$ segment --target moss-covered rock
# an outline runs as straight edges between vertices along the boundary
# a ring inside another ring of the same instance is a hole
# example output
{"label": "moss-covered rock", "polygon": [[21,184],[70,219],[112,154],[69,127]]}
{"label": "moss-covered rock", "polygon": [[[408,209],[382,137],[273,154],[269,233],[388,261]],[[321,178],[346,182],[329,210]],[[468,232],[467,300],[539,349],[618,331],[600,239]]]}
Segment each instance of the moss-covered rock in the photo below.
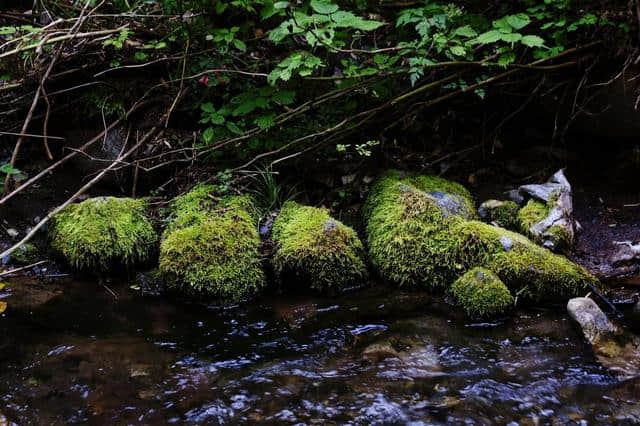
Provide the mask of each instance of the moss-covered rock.
{"label": "moss-covered rock", "polygon": [[356,233],[353,229],[330,217],[326,209],[304,206],[288,201],[283,206],[272,228],[272,237],[277,246],[273,261],[275,273],[278,277],[293,276],[300,280],[306,285],[318,291],[337,290],[362,282],[367,277],[364,248]]}
{"label": "moss-covered rock", "polygon": [[537,245],[523,235],[477,221],[466,221],[456,225],[451,231],[459,235],[461,251],[457,256],[468,259],[464,267],[483,266],[494,272],[520,298],[539,302],[549,300],[564,300],[588,291],[588,285],[598,285],[598,280],[583,268],[564,257]]}
{"label": "moss-covered rock", "polygon": [[170,287],[194,294],[207,294],[227,300],[242,300],[253,296],[260,292],[265,285],[265,278],[261,266],[259,251],[260,241],[250,199],[246,196],[231,196],[216,200],[209,196],[214,187],[207,185],[198,185],[191,191],[173,200],[172,207],[171,222],[163,234],[160,249],[159,274],[163,281]]}
{"label": "moss-covered rock", "polygon": [[521,232],[526,235],[530,235],[530,231],[533,226],[543,220],[548,216],[550,209],[548,205],[540,201],[531,198],[527,203],[518,213],[518,219]]}
{"label": "moss-covered rock", "polygon": [[39,250],[35,245],[30,243],[26,243],[21,246],[12,253],[10,258],[11,262],[12,262],[18,265],[27,265],[35,263],[39,260]]}
{"label": "moss-covered rock", "polygon": [[520,208],[517,203],[511,201],[493,200],[489,200],[482,203],[479,208],[478,212],[483,221],[497,225],[506,229],[515,230],[519,229],[519,220],[518,215]]}
{"label": "moss-covered rock", "polygon": [[106,271],[113,266],[126,265],[147,261],[153,252],[157,240],[157,236],[152,225],[145,215],[146,203],[140,199],[106,197],[90,198],[78,204],[71,204],[55,216],[50,231],[52,248],[63,256],[73,266],[79,269],[94,271]]}
{"label": "moss-covered rock", "polygon": [[463,220],[446,209],[442,209],[433,197],[417,188],[405,178],[400,178],[394,173],[384,175],[374,186],[365,205],[366,232],[370,259],[372,263],[383,277],[402,286],[435,288],[447,286],[462,272],[454,255],[457,243],[455,236],[441,231],[450,228],[451,222]]}
{"label": "moss-covered rock", "polygon": [[464,274],[450,287],[450,293],[455,300],[463,309],[468,316],[475,319],[491,318],[505,314],[514,306],[514,299],[509,290],[501,280],[492,272],[485,268],[475,267]]}
{"label": "moss-covered rock", "polygon": [[415,178],[404,178],[392,172],[380,179],[374,186],[366,204],[366,227],[370,259],[383,277],[401,285],[418,286],[434,289],[447,287],[457,278],[474,267],[485,267],[492,271],[516,294],[525,299],[541,300],[570,297],[585,291],[589,283],[596,284],[597,280],[582,268],[566,259],[536,245],[525,237],[505,229],[467,218],[443,207],[434,197],[413,185]]}

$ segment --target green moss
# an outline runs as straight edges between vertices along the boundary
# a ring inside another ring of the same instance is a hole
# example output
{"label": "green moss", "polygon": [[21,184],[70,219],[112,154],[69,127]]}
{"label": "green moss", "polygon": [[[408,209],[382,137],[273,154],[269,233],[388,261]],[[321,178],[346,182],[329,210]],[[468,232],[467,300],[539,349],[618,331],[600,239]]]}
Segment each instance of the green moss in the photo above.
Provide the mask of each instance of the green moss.
{"label": "green moss", "polygon": [[70,205],[54,217],[53,225],[50,230],[52,248],[63,255],[71,265],[77,268],[95,271],[105,271],[116,265],[129,265],[148,260],[157,240],[157,236],[151,224],[145,216],[145,201],[137,199],[107,197],[91,198],[78,204]]}
{"label": "green moss", "polygon": [[465,260],[465,267],[474,266],[484,266],[494,272],[514,293],[527,300],[539,301],[570,298],[588,291],[588,284],[598,285],[598,280],[583,268],[567,259],[535,244],[527,238],[519,234],[480,222],[468,221],[458,225],[451,231],[461,235],[460,253],[456,256]]}
{"label": "green moss", "polygon": [[550,211],[549,205],[533,199],[530,199],[526,205],[518,212],[518,218],[520,225],[520,230],[525,234],[530,236],[530,230],[533,226],[546,218]]}
{"label": "green moss", "polygon": [[484,268],[475,267],[467,272],[454,282],[450,289],[450,294],[463,309],[468,316],[475,319],[491,318],[502,315],[509,311],[514,306],[514,299],[509,290],[501,280],[492,272]]}
{"label": "green moss", "polygon": [[490,223],[494,223],[501,227],[508,229],[513,229],[515,230],[519,228],[519,220],[518,215],[520,208],[517,203],[510,201],[490,200],[482,204],[481,208],[485,213],[483,220]]}
{"label": "green moss", "polygon": [[522,235],[478,221],[466,220],[461,216],[442,213],[442,207],[434,197],[410,184],[407,180],[392,175],[383,177],[373,188],[364,210],[368,213],[366,228],[370,258],[382,277],[404,286],[418,286],[432,289],[443,288],[449,285],[463,273],[474,267],[485,267],[493,271],[512,291],[517,292],[522,298],[539,300],[571,296],[585,292],[587,283],[597,283],[596,279],[579,266],[538,246]]}
{"label": "green moss", "polygon": [[340,289],[362,282],[368,276],[364,259],[364,247],[353,229],[330,217],[326,209],[302,206],[294,202],[286,202],[274,224],[272,231],[273,240],[278,244],[273,261],[275,271],[279,278],[290,274],[301,280],[306,285],[318,291]]}
{"label": "green moss", "polygon": [[366,208],[369,212],[366,229],[370,259],[383,278],[397,283],[403,286],[435,288],[447,286],[461,271],[462,267],[452,255],[455,251],[457,242],[454,235],[442,231],[449,228],[452,222],[461,221],[457,216],[444,216],[432,196],[392,176],[381,179],[374,187],[368,199]]}
{"label": "green moss", "polygon": [[226,197],[216,201],[210,197],[211,186],[199,185],[186,194],[176,198],[172,204],[174,219],[163,235],[160,250],[159,272],[163,280],[170,287],[182,290],[188,293],[212,295],[227,300],[241,300],[255,295],[265,286],[265,280],[261,265],[259,253],[260,240],[254,218],[249,211],[251,203],[249,198],[245,196]]}
{"label": "green moss", "polygon": [[26,265],[34,263],[38,261],[39,252],[36,246],[30,243],[26,243],[21,246],[11,254],[11,261],[16,264],[21,265]]}

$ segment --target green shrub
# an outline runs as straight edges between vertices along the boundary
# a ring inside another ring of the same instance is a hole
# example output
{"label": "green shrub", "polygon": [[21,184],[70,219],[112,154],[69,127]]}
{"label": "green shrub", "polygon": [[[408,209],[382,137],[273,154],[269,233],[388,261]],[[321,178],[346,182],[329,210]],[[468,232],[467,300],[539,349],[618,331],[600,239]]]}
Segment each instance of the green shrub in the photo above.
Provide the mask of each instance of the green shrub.
{"label": "green shrub", "polygon": [[281,278],[287,276],[294,277],[315,290],[340,290],[363,281],[368,276],[364,256],[364,248],[355,231],[331,217],[326,209],[305,206],[289,201],[284,204],[272,230],[273,240],[278,244],[273,261],[276,274]]}
{"label": "green shrub", "polygon": [[90,198],[78,204],[71,204],[55,216],[50,231],[52,248],[63,256],[73,266],[79,269],[95,271],[106,271],[113,266],[133,264],[146,261],[150,258],[157,240],[157,236],[150,222],[145,216],[145,201],[137,199],[108,197]]}
{"label": "green shrub", "polygon": [[502,315],[509,311],[514,306],[514,299],[509,290],[501,280],[492,272],[487,269],[476,267],[467,272],[454,282],[450,289],[450,293],[455,300],[463,309],[468,316],[475,319],[491,318]]}

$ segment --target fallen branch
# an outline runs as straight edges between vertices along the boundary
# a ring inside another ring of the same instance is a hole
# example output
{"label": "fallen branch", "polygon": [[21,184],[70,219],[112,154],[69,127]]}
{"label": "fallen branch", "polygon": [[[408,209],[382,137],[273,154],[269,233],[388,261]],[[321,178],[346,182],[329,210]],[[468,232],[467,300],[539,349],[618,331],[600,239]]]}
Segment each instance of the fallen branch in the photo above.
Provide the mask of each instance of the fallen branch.
{"label": "fallen branch", "polygon": [[51,211],[37,224],[33,227],[23,239],[10,248],[1,253],[0,254],[0,258],[3,258],[9,255],[33,238],[35,234],[57,214],[70,204],[75,201],[78,197],[84,193],[102,178],[105,174],[113,169],[118,163],[131,155],[158,131],[158,127],[153,127],[150,131],[145,134],[133,147],[120,156],[109,166],[103,170],[75,193],[66,201]]}
{"label": "fallen branch", "polygon": [[113,122],[100,133],[76,150],[73,151],[53,164],[46,168],[36,175],[26,181],[4,197],[0,199],[0,207],[2,205],[26,188],[66,162],[74,157],[80,152],[82,152],[90,147],[98,141],[103,139],[104,136],[121,122],[143,105],[143,99],[147,96],[145,95],[129,109],[125,116],[117,119]]}

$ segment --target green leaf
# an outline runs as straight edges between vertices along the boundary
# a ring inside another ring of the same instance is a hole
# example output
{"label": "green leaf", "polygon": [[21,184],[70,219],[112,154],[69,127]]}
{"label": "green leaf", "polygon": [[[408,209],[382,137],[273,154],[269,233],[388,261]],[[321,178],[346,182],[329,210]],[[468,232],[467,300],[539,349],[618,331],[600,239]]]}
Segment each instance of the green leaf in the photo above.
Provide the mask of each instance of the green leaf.
{"label": "green leaf", "polygon": [[218,113],[215,113],[210,116],[210,121],[214,124],[220,125],[224,123],[225,122],[225,118],[222,114]]}
{"label": "green leaf", "polygon": [[270,113],[272,114],[264,115],[260,116],[255,119],[254,122],[260,129],[267,129],[273,126],[275,119],[275,113]]}
{"label": "green leaf", "polygon": [[8,163],[1,166],[0,167],[0,173],[4,173],[10,175],[16,175],[21,173],[21,171],[15,168]]}
{"label": "green leaf", "polygon": [[295,98],[295,93],[294,91],[284,90],[280,90],[273,94],[272,99],[273,101],[283,105],[288,105],[294,102]]}
{"label": "green leaf", "polygon": [[203,133],[202,136],[202,138],[205,143],[209,143],[213,140],[214,136],[214,130],[212,127],[208,127]]}
{"label": "green leaf", "polygon": [[450,51],[453,55],[458,56],[465,56],[466,54],[464,47],[460,46],[454,46],[450,48]]}
{"label": "green leaf", "polygon": [[201,104],[201,109],[205,112],[209,113],[213,113],[215,110],[212,104],[213,103],[203,103],[205,104]]}
{"label": "green leaf", "polygon": [[159,42],[155,44],[154,48],[157,49],[162,49],[167,47],[167,43],[165,42]]}
{"label": "green leaf", "polygon": [[8,35],[16,33],[17,30],[16,27],[12,27],[8,26],[9,27],[0,27],[0,35]]}
{"label": "green leaf", "polygon": [[498,60],[498,64],[502,66],[505,66],[510,64],[514,62],[516,58],[515,52],[511,51],[509,51],[499,56]]}
{"label": "green leaf", "polygon": [[479,36],[472,40],[472,44],[487,44],[494,43],[502,39],[504,34],[496,30],[492,30],[481,34]]}
{"label": "green leaf", "polygon": [[544,41],[541,37],[534,35],[527,35],[522,37],[521,42],[523,44],[529,47],[544,47]]}
{"label": "green leaf", "polygon": [[454,32],[455,35],[466,37],[475,37],[477,36],[477,32],[470,26],[469,25],[465,25],[456,29]]}
{"label": "green leaf", "polygon": [[233,39],[232,43],[237,49],[243,52],[246,51],[246,44],[242,41],[238,39]]}
{"label": "green leaf", "polygon": [[290,6],[288,5],[291,4],[287,1],[277,1],[279,2],[275,2],[273,6],[275,10],[276,9],[285,9]]}
{"label": "green leaf", "polygon": [[522,35],[518,33],[511,33],[507,34],[503,34],[501,38],[504,41],[510,43],[514,43],[521,40],[522,39]]}
{"label": "green leaf", "polygon": [[316,0],[311,0],[310,4],[312,8],[316,13],[325,14],[331,14],[337,12],[339,8],[338,6],[324,1]]}
{"label": "green leaf", "polygon": [[531,21],[528,15],[523,13],[519,13],[515,15],[510,15],[505,17],[506,22],[514,29],[519,30],[523,28],[528,25]]}
{"label": "green leaf", "polygon": [[227,129],[231,132],[235,134],[240,135],[244,133],[242,129],[241,129],[234,123],[229,121],[225,124]]}
{"label": "green leaf", "polygon": [[143,61],[147,59],[148,57],[149,56],[145,53],[141,51],[137,51],[134,56],[134,58],[138,61]]}

